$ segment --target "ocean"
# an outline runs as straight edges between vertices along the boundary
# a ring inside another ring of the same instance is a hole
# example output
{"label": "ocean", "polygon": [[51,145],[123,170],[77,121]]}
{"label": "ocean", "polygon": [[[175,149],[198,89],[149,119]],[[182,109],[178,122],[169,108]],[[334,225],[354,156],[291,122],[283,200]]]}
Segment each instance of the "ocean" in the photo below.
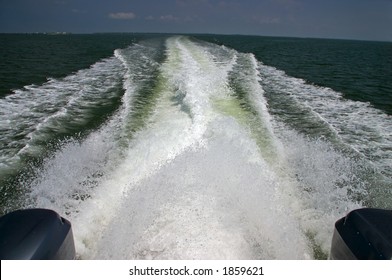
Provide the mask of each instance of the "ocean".
{"label": "ocean", "polygon": [[40,207],[54,210],[72,222],[78,259],[327,259],[335,221],[354,209],[365,207],[392,209],[392,42],[382,42],[224,35],[112,34],[66,35],[32,34],[0,34],[0,63],[0,214],[22,208]]}

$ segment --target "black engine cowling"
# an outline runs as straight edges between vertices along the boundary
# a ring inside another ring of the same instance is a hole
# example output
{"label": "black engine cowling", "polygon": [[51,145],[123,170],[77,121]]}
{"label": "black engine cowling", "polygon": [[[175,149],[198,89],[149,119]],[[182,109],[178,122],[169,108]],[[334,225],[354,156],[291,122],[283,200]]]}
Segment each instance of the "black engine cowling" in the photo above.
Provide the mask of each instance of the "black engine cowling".
{"label": "black engine cowling", "polygon": [[71,223],[67,220],[61,217],[54,211],[46,209],[26,209],[12,212],[5,215],[0,218],[0,259],[7,260],[16,259],[20,260],[27,259],[45,260],[52,259],[75,259],[75,249],[72,231]]}
{"label": "black engine cowling", "polygon": [[357,259],[362,260],[379,259],[388,260],[392,260],[392,211],[379,209],[364,208],[351,211],[347,216],[340,219],[336,222],[331,246],[330,259],[349,259],[353,260]]}

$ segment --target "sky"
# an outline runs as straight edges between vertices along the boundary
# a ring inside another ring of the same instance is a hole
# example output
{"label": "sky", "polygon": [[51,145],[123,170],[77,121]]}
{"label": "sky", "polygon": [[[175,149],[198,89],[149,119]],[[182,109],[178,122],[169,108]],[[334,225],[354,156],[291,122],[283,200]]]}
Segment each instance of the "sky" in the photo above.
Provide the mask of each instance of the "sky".
{"label": "sky", "polygon": [[371,40],[392,41],[392,0],[0,0],[0,33],[68,32],[75,33],[118,32],[196,33],[231,34],[274,36],[305,37]]}

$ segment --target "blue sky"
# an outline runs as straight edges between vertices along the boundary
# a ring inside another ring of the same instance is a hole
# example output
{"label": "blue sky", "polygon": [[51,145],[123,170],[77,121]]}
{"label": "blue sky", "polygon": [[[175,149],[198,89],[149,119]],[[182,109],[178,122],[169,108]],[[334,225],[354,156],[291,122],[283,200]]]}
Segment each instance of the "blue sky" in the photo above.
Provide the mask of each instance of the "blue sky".
{"label": "blue sky", "polygon": [[61,31],[77,33],[108,32],[150,32],[183,33],[251,34],[258,35],[356,39],[392,41],[392,0],[0,0],[0,32],[52,32]]}

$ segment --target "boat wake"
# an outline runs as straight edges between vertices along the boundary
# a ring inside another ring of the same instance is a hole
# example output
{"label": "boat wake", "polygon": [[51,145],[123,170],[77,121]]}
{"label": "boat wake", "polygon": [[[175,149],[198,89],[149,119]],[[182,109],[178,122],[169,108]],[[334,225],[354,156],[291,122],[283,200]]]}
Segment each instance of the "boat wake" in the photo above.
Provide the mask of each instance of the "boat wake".
{"label": "boat wake", "polygon": [[327,257],[335,221],[349,211],[363,205],[360,196],[366,194],[366,187],[357,175],[359,160],[346,156],[328,139],[306,137],[271,112],[269,94],[262,67],[252,54],[244,54],[228,48],[183,37],[171,37],[163,41],[153,40],[139,43],[115,52],[115,56],[104,63],[115,68],[114,80],[122,79],[123,93],[120,105],[101,126],[83,138],[66,141],[51,157],[46,159],[37,176],[29,186],[29,206],[53,209],[72,221],[78,257],[82,259],[307,259]]}

